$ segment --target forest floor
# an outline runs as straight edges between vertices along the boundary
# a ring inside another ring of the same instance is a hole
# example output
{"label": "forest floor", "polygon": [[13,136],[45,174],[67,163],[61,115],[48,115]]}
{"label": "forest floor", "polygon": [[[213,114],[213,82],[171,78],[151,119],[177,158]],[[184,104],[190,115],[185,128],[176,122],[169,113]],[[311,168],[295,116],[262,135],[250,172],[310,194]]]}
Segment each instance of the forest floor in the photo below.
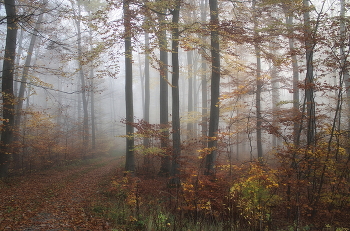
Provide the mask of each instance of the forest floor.
{"label": "forest floor", "polygon": [[114,157],[109,156],[83,161],[63,167],[57,167],[47,170],[40,171],[28,175],[9,178],[5,181],[0,181],[0,230],[16,230],[20,231],[43,230],[49,231],[68,230],[110,230],[108,219],[93,212],[97,208],[104,208],[109,202],[108,197],[105,192],[110,183],[110,179],[114,176],[121,161]]}

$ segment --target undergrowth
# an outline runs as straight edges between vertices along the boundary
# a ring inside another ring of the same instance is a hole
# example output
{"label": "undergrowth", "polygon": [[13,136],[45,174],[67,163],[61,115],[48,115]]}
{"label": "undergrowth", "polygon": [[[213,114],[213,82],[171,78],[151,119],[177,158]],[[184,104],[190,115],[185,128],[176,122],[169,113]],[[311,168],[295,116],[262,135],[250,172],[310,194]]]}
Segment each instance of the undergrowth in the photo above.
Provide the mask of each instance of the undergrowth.
{"label": "undergrowth", "polygon": [[[168,178],[163,176],[158,176],[155,172],[139,171],[137,177],[119,170],[104,192],[109,201],[109,205],[96,204],[92,206],[92,212],[96,215],[107,218],[111,223],[112,230],[148,230],[156,231],[171,230],[178,231],[182,230],[189,231],[223,230],[232,231],[245,230],[249,231],[268,230],[346,230],[346,222],[330,224],[324,223],[315,224],[308,214],[308,208],[303,206],[299,223],[294,222],[292,215],[288,220],[288,202],[283,197],[288,189],[278,176],[278,169],[270,168],[258,162],[253,161],[245,164],[231,166],[235,174],[229,174],[225,165],[220,165],[220,169],[214,177],[205,176],[200,174],[192,168],[184,167],[180,175],[181,183],[180,187],[169,187]],[[334,224],[338,224],[338,228],[334,228]]]}

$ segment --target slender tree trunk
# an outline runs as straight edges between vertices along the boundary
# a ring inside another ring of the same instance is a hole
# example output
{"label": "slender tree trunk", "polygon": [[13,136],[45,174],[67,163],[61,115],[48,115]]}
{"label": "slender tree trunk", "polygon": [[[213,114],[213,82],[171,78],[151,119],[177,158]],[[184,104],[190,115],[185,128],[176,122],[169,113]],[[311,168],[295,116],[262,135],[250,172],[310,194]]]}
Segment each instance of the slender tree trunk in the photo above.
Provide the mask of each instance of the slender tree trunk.
{"label": "slender tree trunk", "polygon": [[[150,63],[149,50],[148,52],[149,46],[149,35],[147,32],[145,35],[145,45],[146,49],[145,56],[145,68],[144,72],[145,80],[145,98],[144,96],[145,101],[144,116],[144,120],[147,122],[151,122],[149,121],[150,119]],[[146,141],[148,147],[148,140],[147,142]]]}
{"label": "slender tree trunk", "polygon": [[[150,94],[150,68],[149,58],[150,60],[149,53],[149,35],[147,32],[145,35],[145,66],[144,73],[145,79],[144,94],[144,113],[143,117],[146,122],[149,123],[150,121]],[[148,137],[144,137],[143,142],[144,147],[147,148],[149,147],[149,139]],[[147,166],[151,165],[150,164],[150,159],[149,155],[146,155],[144,160],[144,164]]]}
{"label": "slender tree trunk", "polygon": [[[93,60],[90,60],[90,74],[89,79],[90,77],[90,81],[91,87],[90,85],[91,99],[91,106],[90,110],[91,118],[91,146],[93,153],[94,154],[96,147],[96,132],[95,113],[95,94],[94,73],[94,69]],[[93,49],[93,38],[92,31],[91,27],[89,31],[89,35],[90,51],[94,50]],[[89,10],[89,17],[91,17],[91,13]]]}
{"label": "slender tree trunk", "polygon": [[257,23],[256,0],[252,0],[252,5],[254,17],[254,33],[255,41],[254,45],[256,58],[257,67],[256,74],[256,128],[257,150],[257,156],[260,162],[261,161],[262,161],[263,154],[262,141],[262,127],[261,106],[261,93],[262,89],[261,70],[261,51],[259,46],[258,41],[259,34],[257,30],[258,26]]}
{"label": "slender tree trunk", "polygon": [[206,157],[206,166],[205,175],[214,175],[214,169],[217,153],[217,137],[219,121],[219,108],[220,86],[220,49],[218,27],[219,23],[218,10],[218,5],[217,0],[209,0],[210,13],[211,35],[211,55],[212,65],[211,88],[211,101],[210,110],[209,133],[208,148],[210,152]]}
{"label": "slender tree trunk", "polygon": [[[206,147],[207,145],[206,139],[207,135],[208,127],[207,109],[208,105],[207,100],[208,102],[207,90],[208,86],[207,85],[207,73],[206,75],[207,69],[207,62],[205,56],[205,47],[204,44],[202,49],[201,56],[201,82],[202,88],[201,86],[202,106],[202,121],[201,123],[202,127],[203,147]],[[206,22],[206,20],[208,0],[202,0],[201,5],[201,21],[204,25]],[[207,36],[203,35],[202,38],[203,43],[207,40]]]}
{"label": "slender tree trunk", "polygon": [[169,123],[168,100],[168,51],[167,53],[168,46],[166,34],[167,34],[165,27],[165,16],[159,12],[158,18],[161,28],[160,32],[156,34],[158,38],[159,45],[160,51],[160,90],[160,124],[163,129],[161,141],[161,147],[163,150],[165,155],[161,157],[161,166],[159,174],[162,175],[168,175],[170,171],[170,157],[168,154],[169,136],[169,132],[167,128]]}
{"label": "slender tree trunk", "polygon": [[[34,30],[33,30],[26,58],[25,63],[22,74],[21,83],[20,81],[20,86],[16,102],[17,103],[15,107],[15,116],[14,121],[15,131],[19,131],[21,123],[22,110],[23,106],[23,101],[25,100],[24,96],[25,90],[27,86],[26,82],[27,82],[29,71],[31,64],[32,59],[35,45],[39,29],[43,20],[44,12],[44,8],[42,8],[35,24]],[[19,150],[16,148],[13,153],[13,158],[15,165],[16,168],[18,168],[20,164]],[[14,142],[16,142],[20,139],[18,135],[14,135]],[[43,0],[43,6],[46,6],[47,2],[47,0]]]}
{"label": "slender tree trunk", "polygon": [[[19,38],[18,39],[18,48],[16,56],[16,60],[15,65],[18,66],[19,66],[23,49],[22,45],[23,41],[23,37],[24,31],[25,30],[21,29]],[[18,94],[19,78],[20,78],[19,75],[20,75],[18,71],[16,71],[14,77],[14,94],[15,98],[17,96],[18,98]]]}
{"label": "slender tree trunk", "polygon": [[[194,112],[196,116],[197,115],[198,107],[199,91],[197,79],[198,71],[198,66],[199,56],[197,51],[194,51],[193,68],[193,114]],[[197,137],[198,133],[198,122],[200,122],[196,120],[193,124],[193,136],[196,137]]]}
{"label": "slender tree trunk", "polygon": [[[299,103],[300,99],[299,94],[299,69],[298,62],[296,54],[296,51],[294,47],[294,37],[293,12],[289,9],[285,9],[286,19],[286,24],[288,35],[289,48],[291,56],[292,62],[292,72],[293,78],[292,76],[293,90],[293,115],[294,119],[293,124],[293,143],[296,149],[300,144],[300,137],[301,133],[300,118],[301,113],[300,112]],[[297,152],[294,152],[292,158],[291,169],[292,167],[296,173],[297,171],[297,165],[296,158]],[[299,205],[294,208],[296,216],[296,226],[299,227],[299,216],[300,218],[299,209]],[[287,200],[291,202],[291,186],[292,185],[288,184],[287,189]],[[287,218],[290,219],[292,212],[292,208],[288,206],[287,211]],[[299,197],[299,191],[295,197],[297,201]]]}
{"label": "slender tree trunk", "polygon": [[179,29],[178,25],[179,21],[180,5],[180,0],[177,0],[175,8],[172,12],[172,22],[173,26],[172,33],[172,65],[173,69],[172,74],[172,118],[173,140],[173,152],[171,169],[170,173],[172,177],[171,183],[175,185],[179,185],[179,158],[181,154],[181,145],[180,130],[179,99],[179,70],[180,72],[179,65]]}
{"label": "slender tree trunk", "polygon": [[125,44],[125,91],[126,113],[126,157],[125,170],[131,172],[135,172],[134,142],[134,128],[132,123],[134,122],[133,101],[133,90],[132,86],[133,82],[132,80],[133,76],[132,71],[132,45],[131,41],[132,37],[131,14],[129,7],[130,0],[124,0],[123,3],[124,20],[125,36],[124,42]]}
{"label": "slender tree trunk", "polygon": [[[24,93],[27,85],[26,84],[33,54],[35,44],[40,26],[43,20],[44,13],[44,9],[42,9],[39,15],[33,31],[32,34],[29,46],[25,63],[23,70],[20,86],[18,95],[18,99],[16,107],[15,125],[18,126],[20,125],[21,115],[20,111],[21,112],[23,105],[24,97]],[[43,0],[43,5],[47,5],[47,0]]]}
{"label": "slender tree trunk", "polygon": [[77,18],[75,21],[77,28],[77,36],[78,52],[78,56],[79,74],[81,86],[82,94],[83,114],[83,130],[82,128],[83,136],[83,152],[82,157],[85,158],[86,153],[89,143],[89,137],[88,116],[88,103],[86,95],[86,89],[85,76],[83,66],[82,43],[81,34],[81,6],[79,2],[80,1],[77,1],[78,7],[78,13]]}
{"label": "slender tree trunk", "polygon": [[[348,108],[347,113],[348,122],[347,126],[349,131],[350,131],[350,79],[349,68],[347,59],[349,52],[345,51],[346,47],[346,43],[348,43],[349,38],[346,37],[346,20],[345,15],[346,11],[345,4],[345,0],[340,0],[341,9],[340,10],[340,27],[341,45],[340,49],[341,65],[341,73],[343,76],[343,81],[345,85],[346,89],[346,94],[347,98],[346,100]],[[350,146],[349,146],[345,149],[347,149],[349,160],[350,158]],[[348,134],[347,136],[350,140],[350,134],[348,131]],[[349,49],[350,45],[348,45]]]}
{"label": "slender tree trunk", "polygon": [[308,146],[312,146],[315,142],[316,128],[315,112],[314,89],[314,84],[313,61],[313,57],[314,47],[312,30],[310,21],[309,4],[309,0],[303,0],[304,5],[306,9],[304,13],[304,36],[305,40],[306,58],[306,66],[305,89],[306,104],[307,126],[307,132],[306,130],[307,144]]}
{"label": "slender tree trunk", "polygon": [[91,134],[92,150],[95,151],[96,147],[96,131],[95,114],[95,102],[94,85],[94,70],[92,66],[90,72],[91,90]]}
{"label": "slender tree trunk", "polygon": [[299,85],[298,87],[299,79],[299,70],[297,58],[296,53],[294,46],[294,42],[293,21],[293,16],[289,11],[286,16],[286,23],[288,32],[289,40],[289,49],[291,54],[292,62],[293,84],[293,106],[294,116],[293,137],[293,142],[295,146],[299,146],[299,137],[300,125],[298,117],[300,116],[299,103]]}
{"label": "slender tree trunk", "polygon": [[[193,57],[193,51],[187,51],[187,55],[188,71],[188,110],[187,108],[189,119],[191,115],[192,112],[193,114],[193,65],[192,61]],[[188,133],[187,139],[193,138],[192,137],[194,132],[193,131],[193,123],[192,121],[188,121],[187,126],[187,135]]]}
{"label": "slender tree trunk", "polygon": [[[273,118],[272,125],[276,130],[277,128],[277,132],[280,132],[278,128],[278,115],[277,117],[278,109],[278,104],[280,100],[280,96],[279,91],[280,86],[277,74],[277,69],[276,65],[272,62],[271,71],[271,75],[272,95],[272,108]],[[280,134],[273,134],[272,139],[272,148],[276,148],[280,146],[281,143]],[[272,47],[272,52],[274,49],[274,47]]]}
{"label": "slender tree trunk", "polygon": [[8,168],[10,159],[11,151],[11,143],[13,138],[14,118],[14,105],[15,101],[13,93],[13,82],[14,74],[16,50],[17,29],[16,20],[16,6],[14,0],[4,0],[5,7],[7,19],[7,31],[6,38],[5,53],[3,63],[2,81],[3,113],[3,124],[1,133],[0,154],[0,177],[6,177],[8,173]]}

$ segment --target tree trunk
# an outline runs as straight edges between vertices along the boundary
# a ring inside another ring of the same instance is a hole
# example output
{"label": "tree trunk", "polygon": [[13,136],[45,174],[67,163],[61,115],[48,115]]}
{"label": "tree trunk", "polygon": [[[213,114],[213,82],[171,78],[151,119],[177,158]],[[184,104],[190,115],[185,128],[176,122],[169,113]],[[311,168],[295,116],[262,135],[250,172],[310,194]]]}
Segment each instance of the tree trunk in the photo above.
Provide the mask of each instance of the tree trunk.
{"label": "tree trunk", "polygon": [[[22,43],[23,45],[23,38],[24,30],[22,29],[21,28],[20,33],[18,40],[18,49],[17,51],[15,65],[18,66],[19,66],[21,58],[21,57],[23,50]],[[19,78],[20,73],[17,70],[14,75],[14,95],[15,97],[18,96],[18,88],[19,84],[18,82],[20,81]]]}
{"label": "tree trunk", "polygon": [[[91,97],[91,106],[90,110],[91,116],[91,142],[92,154],[94,154],[96,147],[96,132],[95,113],[95,100],[94,77],[94,69],[93,60],[90,60],[90,74],[89,79],[90,77],[90,81],[91,87],[90,85]],[[89,31],[89,35],[90,51],[94,50],[93,49],[93,38],[92,31],[91,27]],[[91,12],[89,12],[89,17],[91,17]]]}
{"label": "tree trunk", "polygon": [[131,40],[132,36],[131,13],[129,8],[129,4],[130,0],[124,0],[123,3],[124,23],[125,33],[125,37],[124,41],[125,45],[125,91],[126,113],[126,157],[125,170],[129,172],[135,172],[134,142],[134,128],[132,123],[134,122],[133,103],[133,90],[132,86],[133,82],[132,80],[133,76],[132,71],[132,45]]}
{"label": "tree trunk", "polygon": [[262,127],[261,106],[261,93],[262,89],[261,70],[261,51],[258,42],[259,34],[257,30],[258,25],[257,24],[256,0],[252,0],[252,6],[254,17],[253,15],[254,21],[254,37],[255,39],[254,46],[256,58],[257,67],[256,74],[256,128],[257,150],[257,156],[260,162],[261,161],[262,161],[263,154],[262,141]]}
{"label": "tree trunk", "polygon": [[[201,123],[202,127],[203,147],[206,147],[207,145],[206,139],[207,135],[208,126],[207,109],[208,105],[207,100],[208,102],[207,89],[207,74],[206,76],[207,68],[207,63],[205,55],[205,47],[204,44],[202,49],[201,56],[201,82],[202,88],[201,86],[202,106],[202,121]],[[202,0],[201,5],[201,21],[204,25],[206,23],[206,19],[208,0]],[[203,35],[202,38],[203,43],[207,41],[207,36]]]}
{"label": "tree trunk", "polygon": [[[281,144],[280,134],[277,134],[281,132],[278,128],[278,104],[280,100],[279,88],[280,88],[279,80],[277,74],[277,68],[274,62],[272,62],[271,70],[270,75],[271,75],[272,95],[272,111],[273,117],[272,126],[276,129],[277,133],[273,134],[272,137],[272,148],[276,148],[280,146]],[[276,55],[274,52],[274,48],[272,45],[271,49],[272,55]]]}
{"label": "tree trunk", "polygon": [[[143,117],[146,122],[149,123],[150,117],[149,119],[150,109],[150,68],[149,58],[150,60],[149,53],[149,35],[147,32],[145,35],[145,64],[144,75],[145,79],[144,94],[144,113]],[[149,138],[144,136],[143,143],[144,148],[148,148],[149,146]],[[147,166],[151,165],[150,164],[150,160],[149,155],[145,155],[144,164]]]}
{"label": "tree trunk", "polygon": [[6,11],[7,21],[7,31],[6,38],[5,53],[3,62],[2,83],[3,111],[3,125],[1,134],[0,153],[0,177],[6,177],[8,173],[8,168],[10,159],[11,149],[11,143],[13,138],[14,116],[14,102],[13,87],[14,69],[16,50],[17,29],[16,20],[16,8],[14,0],[5,0],[4,2]]}
{"label": "tree trunk", "polygon": [[[187,51],[187,55],[188,71],[188,113],[189,118],[187,119],[191,119],[191,115],[193,112],[193,65],[192,61],[193,57],[193,51]],[[193,137],[193,121],[188,121],[187,126],[187,135],[188,133],[187,139],[189,139]]]}
{"label": "tree trunk", "polygon": [[311,146],[315,144],[316,127],[315,112],[314,89],[314,85],[313,62],[313,57],[314,47],[312,30],[310,21],[309,4],[309,0],[303,0],[304,5],[306,9],[304,13],[304,32],[306,55],[306,66],[305,89],[306,105],[307,125],[307,129],[306,133],[307,141],[307,146]]}
{"label": "tree trunk", "polygon": [[214,169],[217,153],[217,137],[219,121],[219,108],[220,86],[220,52],[219,37],[218,28],[219,22],[218,11],[218,7],[217,0],[209,0],[210,13],[211,35],[211,59],[212,65],[211,88],[211,101],[210,110],[209,133],[208,148],[210,152],[206,157],[206,166],[205,175],[214,175]]}
{"label": "tree trunk", "polygon": [[[345,85],[346,89],[346,92],[347,100],[346,100],[348,108],[347,114],[348,122],[347,126],[349,132],[350,130],[350,79],[348,63],[347,58],[348,54],[349,53],[345,51],[348,39],[346,36],[346,20],[345,15],[346,11],[345,4],[345,0],[340,0],[341,9],[340,10],[340,33],[341,45],[340,49],[341,65],[341,73],[343,76],[343,81]],[[350,146],[346,147],[349,158],[350,159]],[[348,133],[347,137],[350,138],[350,134],[348,131]],[[349,44],[348,47],[350,46]]]}
{"label": "tree trunk", "polygon": [[94,85],[94,70],[92,66],[90,72],[91,90],[91,137],[92,147],[91,147],[94,152],[96,148],[96,131],[95,114],[95,102]]}
{"label": "tree trunk", "polygon": [[[28,77],[29,69],[31,65],[31,61],[33,56],[35,44],[40,26],[43,20],[44,10],[44,8],[42,8],[35,24],[34,30],[33,30],[26,58],[25,63],[22,74],[22,78],[21,78],[19,90],[16,101],[14,122],[15,130],[15,131],[19,131],[21,123],[22,110],[23,106],[23,101],[25,100],[24,95],[27,84],[26,84]],[[16,168],[18,168],[20,164],[19,150],[15,149],[13,153],[13,158],[15,165]],[[15,142],[19,140],[19,136],[18,135],[14,135],[14,140]],[[46,6],[47,2],[47,0],[43,0],[43,6]]]}
{"label": "tree trunk", "polygon": [[78,13],[77,18],[75,21],[77,28],[77,36],[78,52],[78,56],[79,74],[81,86],[82,95],[83,113],[83,130],[82,128],[83,136],[83,145],[82,149],[83,149],[82,157],[85,158],[86,153],[89,143],[89,137],[88,116],[88,105],[86,94],[86,90],[85,77],[83,67],[83,57],[82,53],[81,36],[81,24],[80,26],[81,21],[80,16],[81,18],[81,7],[79,1],[77,1],[78,7]]}
{"label": "tree trunk", "polygon": [[180,72],[179,65],[179,29],[178,25],[179,21],[180,3],[180,0],[177,0],[175,8],[172,12],[172,22],[173,26],[172,33],[172,65],[173,69],[172,74],[172,118],[173,140],[173,152],[171,169],[170,173],[172,178],[171,180],[171,184],[178,185],[180,184],[178,173],[179,175],[179,158],[181,154],[181,149],[180,126],[179,103],[179,70]]}
{"label": "tree trunk", "polygon": [[169,121],[168,116],[169,116],[168,107],[168,54],[167,50],[168,46],[167,41],[165,25],[166,26],[165,17],[162,13],[158,13],[158,18],[161,29],[159,33],[156,33],[158,39],[160,51],[160,96],[160,125],[163,130],[161,140],[161,147],[164,152],[164,156],[161,157],[161,166],[159,174],[162,175],[168,175],[170,171],[170,156],[168,155],[169,133],[168,129],[167,129]]}
{"label": "tree trunk", "polygon": [[293,83],[293,107],[294,115],[293,136],[293,142],[295,146],[299,145],[300,130],[300,126],[299,119],[298,118],[300,114],[299,107],[299,89],[298,85],[299,79],[299,70],[297,58],[295,52],[294,44],[293,19],[293,14],[292,16],[290,12],[287,12],[286,19],[286,23],[288,32],[289,42],[289,48],[291,55],[292,61]]}

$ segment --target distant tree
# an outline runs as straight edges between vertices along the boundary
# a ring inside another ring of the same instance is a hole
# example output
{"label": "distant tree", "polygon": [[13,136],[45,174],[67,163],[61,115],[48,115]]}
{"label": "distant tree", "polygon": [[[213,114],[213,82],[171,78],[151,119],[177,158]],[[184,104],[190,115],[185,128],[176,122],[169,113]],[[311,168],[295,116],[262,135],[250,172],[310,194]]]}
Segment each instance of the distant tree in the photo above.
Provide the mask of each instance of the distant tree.
{"label": "distant tree", "polygon": [[256,0],[253,0],[252,3],[253,16],[254,30],[254,45],[256,60],[257,69],[256,70],[256,124],[257,154],[259,161],[263,157],[262,138],[262,126],[261,105],[262,82],[261,75],[262,70],[261,63],[261,51],[259,43],[258,21],[257,14],[258,12],[256,8]]}
{"label": "distant tree", "polygon": [[[288,11],[286,15],[286,22],[288,33],[289,50],[290,50],[292,62],[293,84],[293,107],[294,115],[295,117],[299,116],[300,111],[299,110],[299,89],[298,85],[299,81],[299,69],[298,62],[295,49],[294,46],[295,40],[294,42],[293,21],[293,17],[292,13]],[[298,135],[300,128],[299,122],[296,118],[295,120],[293,130],[293,141],[295,145],[299,145],[298,136]]]}
{"label": "distant tree", "polygon": [[[82,130],[83,134],[82,139],[83,137],[83,145],[82,147],[83,151],[82,156],[85,157],[87,149],[88,149],[89,141],[89,125],[88,127],[89,122],[88,103],[86,90],[87,90],[85,77],[84,62],[86,62],[86,58],[83,57],[82,37],[81,26],[81,20],[82,16],[81,11],[81,4],[79,0],[77,2],[77,7],[78,9],[76,14],[74,11],[74,17],[75,15],[74,21],[76,25],[77,31],[78,59],[79,76],[81,87],[81,100],[83,107],[83,128]],[[72,6],[74,4],[73,0],[72,2]]]}
{"label": "distant tree", "polygon": [[[202,119],[201,123],[202,127],[202,134],[203,138],[207,136],[208,125],[207,118],[207,108],[208,104],[207,87],[207,62],[205,52],[205,47],[203,43],[201,50],[201,82],[202,110]],[[201,3],[201,22],[202,24],[206,24],[207,10],[208,0],[202,0]],[[202,40],[204,43],[207,39],[207,35],[202,35]],[[206,141],[204,140],[203,142],[205,146],[207,145]]]}
{"label": "distant tree", "polygon": [[216,159],[217,153],[217,136],[219,121],[219,108],[220,86],[220,67],[221,69],[220,60],[220,54],[219,31],[218,27],[219,21],[218,0],[209,0],[210,13],[211,41],[211,62],[212,66],[211,79],[211,100],[210,111],[208,148],[210,152],[206,157],[206,165],[205,174],[210,175],[214,174],[214,167]]}
{"label": "distant tree", "polygon": [[[145,34],[145,57],[144,55],[145,61],[144,76],[145,80],[144,93],[144,113],[143,117],[145,121],[149,123],[150,121],[150,73],[150,65],[149,46],[149,34],[147,31]],[[144,147],[148,148],[149,144],[149,139],[148,137],[144,137],[143,142]],[[145,158],[145,164],[149,166],[149,159],[147,155]]]}
{"label": "distant tree", "polygon": [[14,77],[16,49],[17,29],[17,24],[16,5],[15,0],[4,0],[5,7],[6,13],[7,25],[6,38],[5,53],[3,62],[2,81],[3,114],[2,121],[3,121],[1,134],[0,153],[0,177],[6,177],[8,173],[8,168],[9,164],[10,156],[12,152],[11,147],[11,143],[13,139],[14,117],[14,108],[15,100],[13,90],[13,81]]}
{"label": "distant tree", "polygon": [[[194,83],[193,77],[194,79],[193,72],[193,50],[190,50],[186,52],[187,56],[188,72],[188,107],[187,109],[189,117],[190,117],[191,113],[193,113],[194,108],[193,104],[194,100],[193,90],[194,92],[193,85],[193,81]],[[188,139],[192,138],[194,131],[193,132],[194,126],[193,121],[189,120],[187,124],[187,127]]]}

